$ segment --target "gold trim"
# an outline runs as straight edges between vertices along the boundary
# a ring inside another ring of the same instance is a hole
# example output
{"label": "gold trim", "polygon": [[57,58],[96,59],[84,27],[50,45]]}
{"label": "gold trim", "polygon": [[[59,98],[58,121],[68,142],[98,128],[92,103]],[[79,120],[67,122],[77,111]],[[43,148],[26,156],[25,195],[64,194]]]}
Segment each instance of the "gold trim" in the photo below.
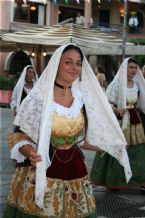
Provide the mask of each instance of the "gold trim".
{"label": "gold trim", "polygon": [[67,163],[71,161],[72,160],[76,150],[76,147],[74,147],[73,153],[71,155],[69,159],[65,161],[60,159],[60,157],[58,157],[58,155],[56,153],[55,151],[55,155],[58,160],[59,161],[63,163]]}
{"label": "gold trim", "polygon": [[8,139],[7,137],[8,141],[8,148],[11,150],[15,144],[22,140],[27,140],[31,142],[33,142],[25,133],[17,132],[13,133],[8,134]]}

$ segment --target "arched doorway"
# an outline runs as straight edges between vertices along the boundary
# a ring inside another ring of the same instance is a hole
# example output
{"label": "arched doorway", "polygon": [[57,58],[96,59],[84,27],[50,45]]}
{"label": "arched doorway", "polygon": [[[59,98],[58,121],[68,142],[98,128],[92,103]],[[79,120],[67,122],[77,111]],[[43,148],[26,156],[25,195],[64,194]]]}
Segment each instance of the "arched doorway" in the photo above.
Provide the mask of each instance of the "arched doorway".
{"label": "arched doorway", "polygon": [[13,53],[13,57],[12,57],[9,70],[10,74],[16,75],[19,76],[23,70],[24,67],[28,65],[31,65],[32,64],[29,56],[23,51],[20,51],[16,52],[14,55]]}

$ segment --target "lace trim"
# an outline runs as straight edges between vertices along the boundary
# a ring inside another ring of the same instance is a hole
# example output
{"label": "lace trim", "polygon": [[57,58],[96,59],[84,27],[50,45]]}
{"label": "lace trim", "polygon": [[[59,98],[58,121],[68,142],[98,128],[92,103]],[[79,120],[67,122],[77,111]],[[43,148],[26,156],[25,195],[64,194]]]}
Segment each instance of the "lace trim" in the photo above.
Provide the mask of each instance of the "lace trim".
{"label": "lace trim", "polygon": [[81,94],[80,91],[75,89],[76,88],[72,86],[71,91],[72,89],[72,95],[74,99],[72,104],[71,107],[68,108],[61,105],[55,102],[53,102],[53,111],[57,112],[59,114],[67,117],[73,119],[77,117],[80,112],[80,111],[83,106],[83,99]]}
{"label": "lace trim", "polygon": [[36,145],[34,143],[30,142],[27,140],[23,140],[15,144],[13,148],[11,150],[11,159],[13,159],[17,161],[19,163],[24,162],[24,160],[26,159],[26,155],[25,157],[24,155],[20,153],[19,148],[23,146],[24,145],[28,144],[32,146],[34,148],[36,148]]}
{"label": "lace trim", "polygon": [[127,94],[129,92],[133,92],[137,93],[139,90],[139,88],[135,82],[132,88],[128,88],[127,86]]}
{"label": "lace trim", "polygon": [[30,94],[28,93],[30,92],[32,88],[28,88],[24,86],[24,92],[25,90],[26,94]]}

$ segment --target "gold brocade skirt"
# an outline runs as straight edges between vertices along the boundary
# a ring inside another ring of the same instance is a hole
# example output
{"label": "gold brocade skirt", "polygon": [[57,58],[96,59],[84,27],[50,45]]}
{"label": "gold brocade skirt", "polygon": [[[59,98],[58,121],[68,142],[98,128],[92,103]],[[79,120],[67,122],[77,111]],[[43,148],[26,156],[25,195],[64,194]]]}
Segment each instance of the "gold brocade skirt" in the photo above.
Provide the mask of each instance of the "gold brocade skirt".
{"label": "gold brocade skirt", "polygon": [[[78,172],[82,170],[80,165],[80,170],[73,167],[78,158],[85,169],[86,165],[82,156],[79,151],[72,157],[70,161],[62,162],[58,159],[64,157],[63,153],[67,151],[59,148],[60,152],[58,151],[53,160],[50,170],[50,172],[48,167],[47,174],[47,186],[45,190],[44,203],[44,209],[38,208],[35,203],[35,197],[34,193],[35,187],[35,167],[29,166],[17,167],[15,175],[13,177],[10,190],[8,197],[8,204],[18,208],[22,211],[27,214],[36,215],[39,217],[47,218],[51,217],[63,218],[75,218],[86,217],[90,215],[95,213],[96,209],[95,200],[93,193],[91,184],[87,174],[83,175],[78,176]],[[55,169],[56,170],[52,169],[54,164]],[[58,165],[61,168],[57,168],[57,163]],[[54,175],[52,179],[52,177],[54,171]],[[75,177],[75,171],[77,174]],[[77,149],[75,148],[69,148],[72,149]]]}

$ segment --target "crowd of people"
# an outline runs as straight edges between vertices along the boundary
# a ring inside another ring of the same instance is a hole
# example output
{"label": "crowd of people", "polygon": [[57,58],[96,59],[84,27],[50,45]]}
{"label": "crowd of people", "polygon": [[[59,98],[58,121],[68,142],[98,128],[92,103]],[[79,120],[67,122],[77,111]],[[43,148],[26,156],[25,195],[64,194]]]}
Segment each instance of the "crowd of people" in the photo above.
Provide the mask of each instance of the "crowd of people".
{"label": "crowd of people", "polygon": [[[137,34],[139,32],[138,29],[139,25],[139,21],[137,15],[135,14],[131,14],[130,18],[128,20],[128,29],[130,30],[128,30],[130,34]],[[84,17],[81,13],[81,11],[80,13],[78,10],[77,15],[75,19],[75,23],[78,25],[79,25],[83,26],[85,22],[85,18]],[[95,27],[93,20],[93,19],[91,16],[90,19],[87,25],[88,25],[88,27],[92,28],[93,26]]]}
{"label": "crowd of people", "polygon": [[[23,71],[14,90],[11,104],[15,117],[14,123],[15,127],[10,147],[11,155],[11,159],[16,162],[16,170],[12,180],[7,200],[7,204],[3,218],[37,218],[41,217],[48,218],[73,218],[77,217],[92,218],[96,217],[96,205],[95,198],[93,194],[92,184],[101,185],[113,190],[127,189],[131,187],[138,186],[143,190],[145,185],[145,159],[144,155],[145,149],[145,138],[141,116],[144,116],[145,110],[145,84],[144,75],[145,67],[141,71],[135,59],[131,58],[126,58],[122,63],[112,82],[107,84],[104,70],[101,66],[97,66],[94,73],[80,48],[73,44],[69,44],[60,47],[55,51],[45,69],[38,80],[33,66],[26,66]],[[81,149],[90,150],[96,152],[90,176],[88,174],[85,158]]]}

